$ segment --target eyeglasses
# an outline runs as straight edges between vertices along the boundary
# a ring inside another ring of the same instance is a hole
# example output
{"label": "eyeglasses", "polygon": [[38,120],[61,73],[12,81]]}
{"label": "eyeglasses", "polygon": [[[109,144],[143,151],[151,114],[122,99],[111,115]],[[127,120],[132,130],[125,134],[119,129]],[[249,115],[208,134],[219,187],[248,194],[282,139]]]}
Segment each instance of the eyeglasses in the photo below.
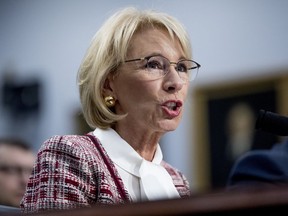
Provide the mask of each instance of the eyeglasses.
{"label": "eyeglasses", "polygon": [[33,169],[24,167],[16,166],[4,165],[0,165],[0,172],[2,172],[10,176],[19,176],[23,174],[28,175],[30,175],[32,171],[32,170]]}
{"label": "eyeglasses", "polygon": [[169,61],[166,57],[159,55],[155,55],[151,56],[134,59],[124,61],[127,62],[125,63],[136,61],[146,61],[145,63],[145,67],[150,76],[156,79],[164,77],[169,71],[170,64],[175,66],[175,70],[177,71],[179,76],[183,81],[187,82],[192,81],[197,77],[198,71],[201,66],[200,64],[192,60],[188,60],[184,59],[177,62],[173,62]]}

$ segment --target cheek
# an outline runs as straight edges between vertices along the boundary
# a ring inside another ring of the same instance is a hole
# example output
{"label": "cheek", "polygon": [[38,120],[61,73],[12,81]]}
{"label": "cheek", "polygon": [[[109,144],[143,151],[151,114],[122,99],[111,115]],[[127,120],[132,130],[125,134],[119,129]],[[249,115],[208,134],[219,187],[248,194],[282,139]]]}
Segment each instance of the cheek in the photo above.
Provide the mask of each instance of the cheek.
{"label": "cheek", "polygon": [[156,104],[158,100],[156,99],[158,98],[157,93],[157,89],[156,91],[157,86],[153,85],[152,86],[144,83],[143,81],[139,82],[136,82],[130,83],[124,87],[118,92],[119,98],[119,112],[123,112],[125,113],[129,112],[130,114],[135,113],[143,112],[146,113],[151,111],[148,111],[154,107],[150,105]]}
{"label": "cheek", "polygon": [[189,85],[187,84],[186,86],[185,84],[181,90],[182,93],[181,93],[184,100],[185,102],[186,100],[188,95],[189,89]]}
{"label": "cheek", "polygon": [[122,99],[126,99],[130,98],[134,102],[143,100],[145,98],[153,97],[153,95],[156,95],[158,87],[156,82],[146,81],[148,80],[136,79],[126,79],[121,82],[117,82],[117,88],[116,93],[120,101]]}
{"label": "cheek", "polygon": [[148,86],[144,85],[140,83],[139,84],[135,83],[133,85],[129,86],[130,87],[126,89],[126,95],[131,101],[131,102],[135,104],[136,106],[141,104],[144,102],[148,102],[154,99],[155,99],[156,95],[155,88],[154,90]]}

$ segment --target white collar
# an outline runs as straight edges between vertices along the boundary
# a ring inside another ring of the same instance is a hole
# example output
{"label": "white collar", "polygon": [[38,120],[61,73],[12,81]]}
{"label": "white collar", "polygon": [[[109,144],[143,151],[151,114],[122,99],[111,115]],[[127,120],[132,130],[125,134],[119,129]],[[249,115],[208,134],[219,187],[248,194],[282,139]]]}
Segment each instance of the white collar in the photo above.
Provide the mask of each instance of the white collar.
{"label": "white collar", "polygon": [[[100,141],[109,156],[110,156],[114,163],[115,163],[123,169],[132,174],[138,177],[140,177],[139,172],[141,164],[144,159],[123,139],[122,139],[116,131],[111,128],[106,129],[106,130],[98,128],[96,128],[93,133]],[[160,165],[161,162],[163,158],[163,155],[159,144],[158,143],[157,147],[152,163]]]}
{"label": "white collar", "polygon": [[131,174],[138,177],[140,181],[141,199],[144,200],[148,199],[149,200],[172,198],[179,197],[179,194],[174,185],[171,177],[168,173],[166,169],[160,165],[163,158],[162,152],[160,147],[158,143],[158,145],[152,162],[146,160],[141,157],[126,141],[121,138],[117,132],[110,128],[105,130],[96,128],[93,133],[100,141],[107,153],[114,163]]}

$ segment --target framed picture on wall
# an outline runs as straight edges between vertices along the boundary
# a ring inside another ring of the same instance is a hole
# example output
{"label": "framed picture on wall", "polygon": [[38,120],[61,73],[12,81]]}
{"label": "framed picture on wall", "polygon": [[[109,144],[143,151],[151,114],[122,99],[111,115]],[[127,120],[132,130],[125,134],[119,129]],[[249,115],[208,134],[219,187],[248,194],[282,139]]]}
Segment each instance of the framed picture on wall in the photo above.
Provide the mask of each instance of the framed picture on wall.
{"label": "framed picture on wall", "polygon": [[254,129],[259,112],[261,109],[277,113],[281,113],[286,108],[288,114],[287,103],[287,99],[285,95],[288,90],[288,79],[282,77],[271,77],[260,80],[259,79],[225,83],[207,87],[195,88],[193,98],[195,102],[195,113],[193,122],[197,125],[195,134],[196,152],[196,158],[198,166],[196,176],[198,176],[198,181],[201,187],[208,190],[221,188],[225,187],[229,173],[235,161],[245,152],[257,149],[267,149],[276,143],[280,141],[278,136]]}

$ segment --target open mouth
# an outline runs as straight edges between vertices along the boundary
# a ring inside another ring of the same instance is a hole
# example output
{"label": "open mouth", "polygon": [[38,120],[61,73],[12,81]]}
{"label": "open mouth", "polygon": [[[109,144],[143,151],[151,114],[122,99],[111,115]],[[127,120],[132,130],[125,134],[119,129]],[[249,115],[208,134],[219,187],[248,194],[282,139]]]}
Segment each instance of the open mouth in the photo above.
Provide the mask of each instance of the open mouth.
{"label": "open mouth", "polygon": [[170,110],[176,111],[179,106],[178,106],[176,102],[169,102],[164,105]]}
{"label": "open mouth", "polygon": [[177,101],[171,100],[169,101],[167,101],[162,105],[165,109],[167,113],[167,114],[171,115],[176,116],[178,115],[182,106],[182,102],[181,101]]}

